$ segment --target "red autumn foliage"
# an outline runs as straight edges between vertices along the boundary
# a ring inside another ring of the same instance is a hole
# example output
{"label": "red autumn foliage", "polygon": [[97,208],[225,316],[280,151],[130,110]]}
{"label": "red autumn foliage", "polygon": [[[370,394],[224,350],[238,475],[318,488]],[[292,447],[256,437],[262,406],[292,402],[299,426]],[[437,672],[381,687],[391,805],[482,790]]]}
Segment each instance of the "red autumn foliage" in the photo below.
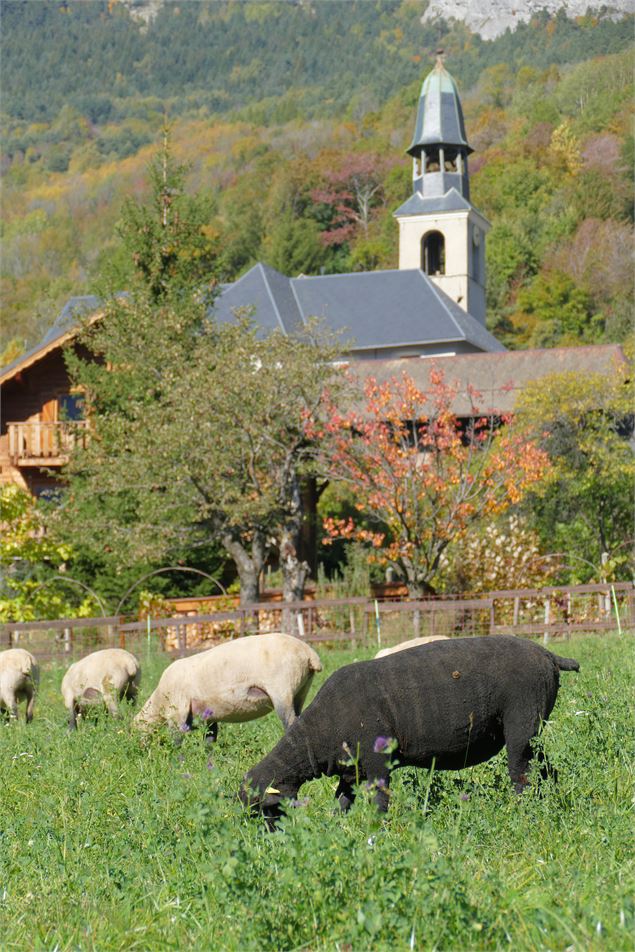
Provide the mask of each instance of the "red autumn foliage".
{"label": "red autumn foliage", "polygon": [[[364,388],[364,406],[342,414],[332,405],[329,421],[319,434],[325,438],[321,467],[327,477],[347,483],[355,495],[360,520],[325,519],[326,541],[341,538],[367,542],[378,560],[397,564],[406,579],[411,596],[431,591],[445,548],[461,539],[467,530],[476,521],[501,512],[520,500],[526,488],[544,476],[549,466],[547,455],[528,439],[514,432],[511,419],[479,411],[480,394],[472,389],[466,394],[470,407],[469,414],[459,419],[453,411],[459,387],[446,382],[441,371],[431,371],[429,389],[421,392],[408,375],[382,383],[368,378]],[[310,422],[307,428],[308,436],[318,436]]]}

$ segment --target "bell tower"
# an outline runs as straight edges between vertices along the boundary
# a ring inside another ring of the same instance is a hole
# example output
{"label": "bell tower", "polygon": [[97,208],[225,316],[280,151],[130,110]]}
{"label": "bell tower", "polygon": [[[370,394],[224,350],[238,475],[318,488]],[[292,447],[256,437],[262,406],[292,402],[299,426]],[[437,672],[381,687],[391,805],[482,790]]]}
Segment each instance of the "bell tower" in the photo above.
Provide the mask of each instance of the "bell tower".
{"label": "bell tower", "polygon": [[436,65],[424,80],[419,101],[414,136],[408,151],[413,163],[413,194],[395,213],[399,226],[399,269],[420,269],[462,308],[485,324],[485,237],[490,226],[488,220],[470,203],[468,157],[473,150],[467,141],[461,104],[455,81],[444,67],[443,50],[438,50]]}

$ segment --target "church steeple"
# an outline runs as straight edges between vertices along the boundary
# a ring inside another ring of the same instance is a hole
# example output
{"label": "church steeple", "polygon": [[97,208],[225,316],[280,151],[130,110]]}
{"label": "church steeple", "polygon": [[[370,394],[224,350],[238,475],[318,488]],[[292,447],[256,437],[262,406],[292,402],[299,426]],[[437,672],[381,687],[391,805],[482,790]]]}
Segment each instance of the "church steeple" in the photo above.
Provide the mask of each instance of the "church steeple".
{"label": "church steeple", "polygon": [[413,140],[407,151],[413,161],[413,194],[395,213],[400,228],[399,269],[420,269],[464,310],[485,324],[485,237],[490,226],[482,214],[471,204],[469,190],[468,157],[473,150],[467,141],[461,104],[456,85],[443,63],[443,51],[439,50],[435,67],[425,78],[421,91]]}
{"label": "church steeple", "polygon": [[438,50],[436,65],[424,80],[419,100],[416,124],[412,143],[407,151],[413,158],[413,188],[425,197],[442,196],[454,187],[460,194],[469,199],[468,155],[473,151],[467,141],[461,104],[455,82],[444,66],[442,50]]}

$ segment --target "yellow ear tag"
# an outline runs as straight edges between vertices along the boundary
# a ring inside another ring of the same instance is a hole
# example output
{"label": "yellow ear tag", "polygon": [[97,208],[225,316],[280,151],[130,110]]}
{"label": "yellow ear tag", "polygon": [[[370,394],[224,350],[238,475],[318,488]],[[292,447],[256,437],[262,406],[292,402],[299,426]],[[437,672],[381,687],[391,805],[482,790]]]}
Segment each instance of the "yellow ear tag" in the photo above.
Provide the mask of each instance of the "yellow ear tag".
{"label": "yellow ear tag", "polygon": [[265,791],[266,794],[280,794],[280,791],[272,787],[268,787]]}

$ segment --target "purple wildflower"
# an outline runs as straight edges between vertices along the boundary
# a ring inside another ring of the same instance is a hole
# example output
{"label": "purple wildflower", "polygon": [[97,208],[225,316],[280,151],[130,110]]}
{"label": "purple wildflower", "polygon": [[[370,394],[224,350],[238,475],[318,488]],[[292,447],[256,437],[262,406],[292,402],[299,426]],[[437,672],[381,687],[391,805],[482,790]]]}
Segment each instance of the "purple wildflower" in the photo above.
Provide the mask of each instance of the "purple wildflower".
{"label": "purple wildflower", "polygon": [[179,727],[179,731],[183,733],[186,733],[191,731],[191,727],[190,726],[187,722],[183,722]]}
{"label": "purple wildflower", "polygon": [[375,753],[380,753],[388,751],[391,743],[391,738],[379,735],[375,740],[373,749]]}
{"label": "purple wildflower", "polygon": [[208,770],[212,770],[214,769],[214,765],[212,760],[210,759],[208,759],[206,766]]}
{"label": "purple wildflower", "polygon": [[309,803],[309,799],[310,798],[306,797],[301,799],[292,799],[289,804],[293,807],[306,807]]}
{"label": "purple wildflower", "polygon": [[460,796],[460,800],[464,802],[466,802],[470,800],[470,796],[466,793],[462,793]]}
{"label": "purple wildflower", "polygon": [[206,707],[202,713],[200,717],[204,720],[208,720],[212,718],[214,713],[212,708]]}

